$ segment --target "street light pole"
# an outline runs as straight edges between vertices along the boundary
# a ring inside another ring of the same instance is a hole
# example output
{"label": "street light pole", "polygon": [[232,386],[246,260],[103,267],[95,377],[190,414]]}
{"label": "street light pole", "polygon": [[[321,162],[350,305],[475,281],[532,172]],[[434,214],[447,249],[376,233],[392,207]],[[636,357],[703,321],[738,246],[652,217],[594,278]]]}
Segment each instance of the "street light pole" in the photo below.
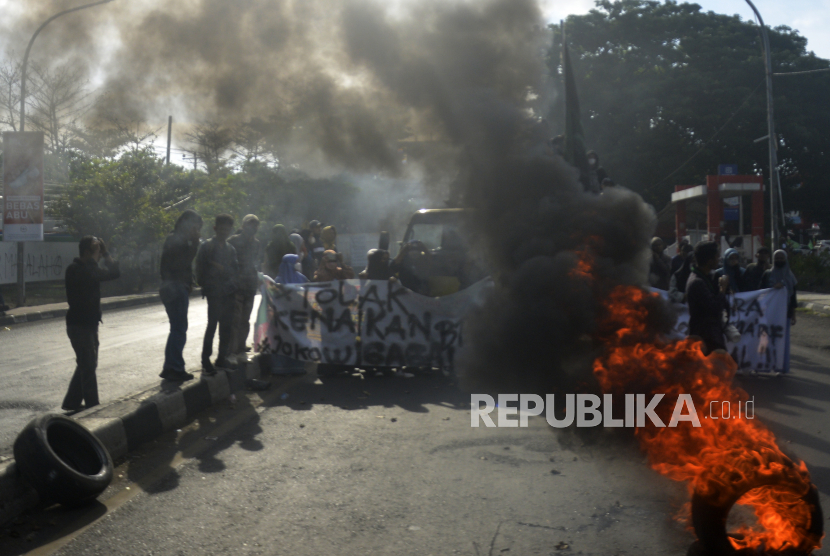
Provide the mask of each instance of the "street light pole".
{"label": "street light pole", "polygon": [[778,165],[777,156],[777,141],[774,128],[774,121],[772,79],[773,74],[768,30],[759,12],[751,0],[746,0],[758,19],[764,48],[765,58],[767,100],[768,144],[770,167],[770,205],[772,250],[779,248],[779,235],[777,213],[778,192],[780,187],[777,169]]}
{"label": "street light pole", "polygon": [[[20,119],[19,126],[19,130],[21,133],[25,131],[25,114],[26,82],[28,61],[29,55],[35,40],[40,33],[47,25],[60,16],[87,8],[111,2],[112,0],[100,0],[95,2],[62,11],[50,17],[41,24],[34,33],[29,42],[24,55],[21,67]],[[22,306],[25,302],[25,277],[24,270],[25,248],[25,242],[17,241],[17,306]]]}

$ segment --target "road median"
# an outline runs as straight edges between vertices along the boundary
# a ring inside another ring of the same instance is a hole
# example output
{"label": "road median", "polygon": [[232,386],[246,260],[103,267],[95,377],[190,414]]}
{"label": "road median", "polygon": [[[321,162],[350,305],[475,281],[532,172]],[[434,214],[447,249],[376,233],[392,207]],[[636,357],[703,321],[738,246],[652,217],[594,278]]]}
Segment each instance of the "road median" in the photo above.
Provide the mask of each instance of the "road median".
{"label": "road median", "polygon": [[[113,460],[117,461],[125,457],[130,451],[168,431],[180,428],[194,418],[197,414],[226,399],[233,393],[244,389],[247,381],[260,376],[258,357],[232,371],[219,372],[212,376],[200,376],[195,380],[179,384],[163,381],[158,385],[76,414],[73,418],[90,430],[106,447]],[[40,502],[37,492],[23,480],[14,460],[0,463],[0,525],[10,522],[25,512],[37,506]]]}

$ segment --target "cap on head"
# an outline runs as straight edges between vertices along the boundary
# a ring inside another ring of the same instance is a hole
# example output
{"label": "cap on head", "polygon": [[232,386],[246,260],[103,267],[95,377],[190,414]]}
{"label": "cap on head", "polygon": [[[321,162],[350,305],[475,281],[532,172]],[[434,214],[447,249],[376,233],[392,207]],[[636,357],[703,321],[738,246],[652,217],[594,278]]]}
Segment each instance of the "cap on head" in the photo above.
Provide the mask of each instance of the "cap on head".
{"label": "cap on head", "polygon": [[259,219],[256,215],[252,214],[247,214],[242,220],[242,226],[244,226],[253,223],[257,225],[259,225],[260,221]]}

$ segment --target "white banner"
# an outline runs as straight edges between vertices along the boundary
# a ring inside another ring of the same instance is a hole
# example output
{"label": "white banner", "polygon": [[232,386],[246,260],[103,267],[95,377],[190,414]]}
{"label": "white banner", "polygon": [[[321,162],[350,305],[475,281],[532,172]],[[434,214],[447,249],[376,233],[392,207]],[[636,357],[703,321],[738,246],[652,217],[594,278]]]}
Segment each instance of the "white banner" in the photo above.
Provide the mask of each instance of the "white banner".
{"label": "white banner", "polygon": [[[760,290],[740,293],[729,296],[730,308],[730,324],[734,324],[742,336],[738,343],[727,342],[727,349],[738,364],[739,371],[748,372],[789,372],[789,326],[787,317],[788,291],[783,288]],[[689,319],[688,306],[684,304],[672,304],[678,312],[678,320],[675,327],[676,337],[685,337],[688,333],[688,323]],[[658,293],[667,299],[667,291],[653,289]]]}
{"label": "white banner", "polygon": [[430,366],[451,370],[463,344],[463,320],[471,306],[481,303],[492,283],[488,278],[458,293],[438,298],[422,296],[392,281],[351,280],[287,285],[276,284],[262,275],[262,301],[258,313],[254,339],[257,351],[281,354],[298,360],[335,364],[397,367],[406,366]]}
{"label": "white banner", "polygon": [[[25,282],[48,281],[56,281],[64,279],[66,267],[79,255],[77,241],[70,242],[33,242],[26,245],[24,265]],[[0,284],[6,284],[17,283],[17,242],[0,242]]]}
{"label": "white banner", "polygon": [[3,241],[43,241],[44,171],[43,167],[44,147],[44,132],[4,132],[3,137],[3,174],[4,188],[3,211]]}

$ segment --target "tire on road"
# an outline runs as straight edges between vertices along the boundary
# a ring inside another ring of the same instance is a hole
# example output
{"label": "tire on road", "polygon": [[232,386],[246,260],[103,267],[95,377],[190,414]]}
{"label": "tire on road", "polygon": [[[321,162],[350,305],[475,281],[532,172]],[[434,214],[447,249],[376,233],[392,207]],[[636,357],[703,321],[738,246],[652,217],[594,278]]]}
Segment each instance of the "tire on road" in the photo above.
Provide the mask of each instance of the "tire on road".
{"label": "tire on road", "polygon": [[70,418],[59,414],[47,414],[37,417],[27,424],[18,436],[14,444],[14,455],[19,472],[38,492],[42,500],[49,500],[70,506],[78,505],[94,499],[106,489],[113,477],[113,462],[107,450],[98,438],[82,425]]}
{"label": "tire on road", "polygon": [[[726,528],[727,518],[731,509],[738,500],[751,489],[761,486],[776,484],[786,484],[786,479],[779,477],[780,481],[771,477],[759,484],[749,485],[736,494],[731,500],[719,505],[713,503],[696,492],[693,494],[691,511],[694,530],[698,540],[689,549],[686,556],[725,556],[751,554],[756,554],[752,549],[736,550],[731,544]],[[823,515],[817,489],[812,484],[810,489],[801,499],[812,507],[809,527],[805,527],[805,533],[817,540],[821,539],[823,532]],[[799,554],[799,552],[792,551],[787,554]]]}

